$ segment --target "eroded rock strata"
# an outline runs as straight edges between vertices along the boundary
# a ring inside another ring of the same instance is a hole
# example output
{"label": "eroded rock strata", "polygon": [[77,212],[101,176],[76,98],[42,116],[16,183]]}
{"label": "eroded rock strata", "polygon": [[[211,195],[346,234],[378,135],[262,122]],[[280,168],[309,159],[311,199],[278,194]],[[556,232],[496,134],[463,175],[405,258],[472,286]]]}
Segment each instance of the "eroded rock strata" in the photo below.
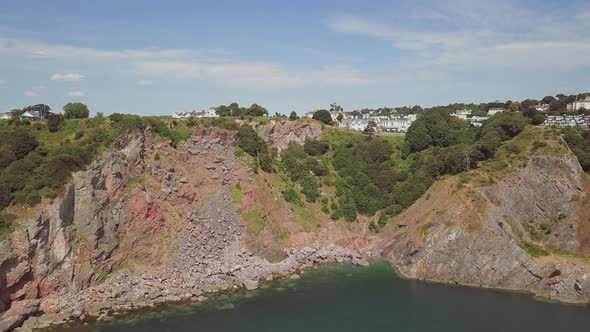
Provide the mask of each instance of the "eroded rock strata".
{"label": "eroded rock strata", "polygon": [[[521,167],[499,175],[494,180],[465,183],[458,177],[449,177],[434,184],[427,194],[396,218],[377,236],[367,231],[367,217],[354,225],[321,219],[312,231],[283,218],[293,214],[291,210],[275,206],[273,197],[281,194],[271,183],[272,178],[253,174],[244,159],[233,154],[239,137],[234,132],[213,128],[194,128],[191,138],[177,149],[155,141],[148,130],[123,136],[86,171],[76,173],[60,198],[20,224],[18,229],[0,243],[0,331],[17,329],[26,330],[92,317],[102,319],[118,311],[152,306],[165,302],[187,300],[204,301],[208,293],[238,287],[254,289],[263,281],[289,275],[314,264],[347,261],[363,266],[374,253],[384,256],[407,277],[456,284],[522,290],[568,302],[587,302],[590,298],[590,266],[585,258],[590,252],[590,228],[587,180],[576,159],[566,147],[551,156],[532,155]],[[319,124],[269,123],[259,130],[262,136],[279,149],[322,135]],[[265,229],[257,233],[249,232],[242,213],[256,210],[258,205],[267,206]],[[536,258],[531,250],[533,244],[541,244],[552,251]],[[243,197],[236,201],[234,189],[243,187]]]}
{"label": "eroded rock strata", "polygon": [[272,262],[251,253],[242,243],[245,227],[232,201],[231,190],[240,182],[252,176],[245,163],[233,154],[237,140],[236,133],[219,129],[196,128],[188,142],[177,150],[161,143],[155,143],[148,132],[123,137],[111,152],[107,152],[86,171],[75,174],[63,197],[44,209],[37,217],[22,223],[19,229],[1,243],[0,272],[1,301],[0,330],[10,330],[19,327],[26,330],[88,317],[104,317],[114,311],[149,306],[164,302],[191,298],[202,299],[202,294],[235,287],[257,288],[259,281],[287,275],[316,263],[354,261],[358,264],[367,264],[358,252],[333,244],[314,241],[298,248],[285,250],[283,260]]}

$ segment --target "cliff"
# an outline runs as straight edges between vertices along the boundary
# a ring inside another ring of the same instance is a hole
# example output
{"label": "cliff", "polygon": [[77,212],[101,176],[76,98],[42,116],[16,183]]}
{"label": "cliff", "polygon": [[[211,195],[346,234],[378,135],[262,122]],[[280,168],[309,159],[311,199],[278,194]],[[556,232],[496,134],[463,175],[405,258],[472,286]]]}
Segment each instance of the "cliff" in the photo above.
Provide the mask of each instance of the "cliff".
{"label": "cliff", "polygon": [[[350,261],[356,264],[367,264],[364,257],[375,252],[386,258],[406,277],[456,284],[530,291],[538,295],[570,302],[587,302],[590,298],[590,229],[587,176],[567,146],[554,131],[531,127],[501,147],[495,159],[482,163],[479,169],[440,180],[416,203],[396,217],[378,235],[368,232],[369,217],[361,217],[359,222],[332,221],[323,211],[321,203],[289,204],[281,193],[285,179],[276,173],[253,172],[249,158],[237,152],[237,132],[214,128],[194,127],[188,140],[177,148],[156,140],[149,131],[138,131],[122,137],[85,171],[75,173],[61,196],[34,216],[21,221],[15,231],[0,243],[0,331],[20,328],[27,330],[91,318],[102,319],[119,311],[153,306],[164,302],[184,300],[203,301],[207,293],[236,287],[257,288],[260,281],[293,274],[298,270],[318,263]],[[292,142],[300,144],[309,138],[317,138],[325,134],[316,122],[274,121],[258,127],[259,134],[280,151]]]}
{"label": "cliff", "polygon": [[483,165],[480,170],[445,179],[437,183],[415,204],[396,218],[386,229],[375,247],[407,277],[456,284],[529,291],[541,296],[572,302],[588,302],[590,298],[589,232],[587,175],[583,172],[576,158],[559,137],[551,137],[542,144],[534,143],[543,141],[541,128],[530,128],[514,140],[520,153],[500,157]]}
{"label": "cliff", "polygon": [[[233,287],[256,288],[259,280],[287,275],[314,263],[351,260],[364,263],[358,253],[331,243],[357,236],[354,232],[344,231],[325,239],[302,227],[291,225],[286,211],[277,209],[269,221],[266,215],[258,216],[266,220],[261,232],[247,231],[252,228],[242,216],[248,209],[248,200],[257,197],[275,202],[281,198],[280,193],[264,190],[264,182],[249,169],[247,160],[234,154],[238,138],[236,132],[213,128],[196,127],[185,144],[175,149],[166,143],[156,142],[149,131],[122,136],[113,147],[90,166],[88,170],[76,173],[62,196],[50,205],[43,207],[38,216],[22,221],[11,235],[0,243],[0,332],[21,326],[25,330],[91,317],[105,317],[116,311],[155,305],[159,303],[184,299],[204,300],[203,294]],[[281,242],[272,241],[273,262],[264,258],[269,251],[266,239],[271,230],[279,230],[281,234],[297,240]],[[237,188],[249,188],[247,194],[237,201],[232,197]]]}

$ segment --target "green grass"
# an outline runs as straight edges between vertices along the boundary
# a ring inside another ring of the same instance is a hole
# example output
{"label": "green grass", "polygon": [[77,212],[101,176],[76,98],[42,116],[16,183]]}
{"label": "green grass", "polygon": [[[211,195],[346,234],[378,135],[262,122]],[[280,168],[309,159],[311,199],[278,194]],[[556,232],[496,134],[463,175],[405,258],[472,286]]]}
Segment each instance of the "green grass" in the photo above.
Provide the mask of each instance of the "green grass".
{"label": "green grass", "polygon": [[547,256],[550,254],[544,247],[537,245],[533,243],[523,241],[519,243],[519,247],[526,251],[530,256],[534,257],[538,257]]}
{"label": "green grass", "polygon": [[236,204],[240,204],[242,200],[243,195],[243,191],[240,185],[239,184],[232,190],[231,195],[231,196],[233,200]]}
{"label": "green grass", "polygon": [[254,236],[259,234],[264,228],[266,223],[260,217],[258,209],[254,209],[254,210],[247,212],[243,213],[242,216],[247,226],[247,231],[249,234]]}

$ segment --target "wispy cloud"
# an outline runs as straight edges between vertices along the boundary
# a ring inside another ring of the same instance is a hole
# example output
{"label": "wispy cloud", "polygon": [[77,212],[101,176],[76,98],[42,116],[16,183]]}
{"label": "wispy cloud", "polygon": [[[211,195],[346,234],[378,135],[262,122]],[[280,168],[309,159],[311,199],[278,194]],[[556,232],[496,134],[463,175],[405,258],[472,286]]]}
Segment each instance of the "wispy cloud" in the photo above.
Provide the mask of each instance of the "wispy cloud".
{"label": "wispy cloud", "polygon": [[30,97],[34,97],[39,96],[38,92],[31,90],[27,90],[24,92],[24,96]]}
{"label": "wispy cloud", "polygon": [[[343,64],[328,64],[321,66],[298,66],[269,62],[244,61],[226,56],[213,56],[207,54],[220,52],[195,51],[178,49],[112,50],[104,50],[63,45],[55,45],[33,41],[11,40],[0,40],[0,55],[7,54],[26,57],[31,61],[49,61],[72,65],[83,65],[104,66],[113,75],[134,75],[138,85],[149,85],[153,80],[202,81],[223,86],[256,88],[271,88],[325,85],[363,85],[372,82],[363,73],[349,65]],[[81,80],[85,77],[78,73],[57,73],[50,78],[55,81],[72,82]]]}
{"label": "wispy cloud", "polygon": [[79,81],[83,79],[84,75],[77,73],[69,73],[61,74],[57,73],[52,75],[50,79],[53,81],[72,82]]}
{"label": "wispy cloud", "polygon": [[72,90],[74,91],[70,91],[68,94],[69,97],[84,97],[86,94],[84,92],[77,90]]}
{"label": "wispy cloud", "polygon": [[331,17],[327,23],[333,31],[381,39],[391,43],[395,49],[413,52],[416,56],[414,62],[426,65],[487,65],[511,67],[535,67],[540,68],[557,64],[570,68],[589,64],[587,60],[590,56],[590,38],[580,22],[589,14],[585,12],[572,12],[567,15],[562,14],[554,16],[519,7],[508,1],[456,0],[436,1],[427,8],[417,8],[408,21],[401,23],[397,20],[381,20],[377,18],[349,15]]}
{"label": "wispy cloud", "polygon": [[0,79],[0,85],[4,85],[7,84],[7,81],[2,79]]}

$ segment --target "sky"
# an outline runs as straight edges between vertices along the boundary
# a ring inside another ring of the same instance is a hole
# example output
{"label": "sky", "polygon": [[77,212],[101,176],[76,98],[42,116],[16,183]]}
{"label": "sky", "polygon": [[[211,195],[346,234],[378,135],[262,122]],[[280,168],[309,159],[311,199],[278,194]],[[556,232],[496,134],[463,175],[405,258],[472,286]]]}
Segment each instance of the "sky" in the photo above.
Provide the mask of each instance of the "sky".
{"label": "sky", "polygon": [[93,0],[1,0],[0,5],[0,112],[44,102],[59,111],[65,103],[79,101],[87,104],[92,112],[164,115],[179,111],[199,110],[233,102],[246,106],[257,102],[272,113],[304,112],[337,102],[347,110],[388,106],[416,105],[429,106],[460,102],[482,102],[541,98],[546,95],[590,93],[590,1],[526,0],[519,1],[443,0],[383,1],[319,0],[206,0]]}

